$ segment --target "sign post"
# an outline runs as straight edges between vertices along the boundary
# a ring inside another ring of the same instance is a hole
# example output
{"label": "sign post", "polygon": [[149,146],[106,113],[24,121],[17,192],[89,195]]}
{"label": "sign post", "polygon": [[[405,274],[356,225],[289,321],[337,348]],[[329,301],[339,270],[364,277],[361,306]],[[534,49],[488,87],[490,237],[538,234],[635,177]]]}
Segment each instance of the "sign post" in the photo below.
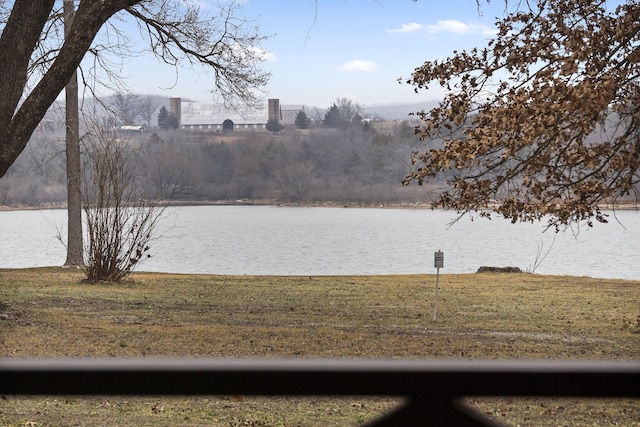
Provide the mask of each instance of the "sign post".
{"label": "sign post", "polygon": [[434,265],[437,270],[436,277],[436,285],[434,302],[433,321],[435,322],[437,318],[437,307],[438,299],[439,277],[439,269],[444,267],[444,253],[440,251],[434,252]]}

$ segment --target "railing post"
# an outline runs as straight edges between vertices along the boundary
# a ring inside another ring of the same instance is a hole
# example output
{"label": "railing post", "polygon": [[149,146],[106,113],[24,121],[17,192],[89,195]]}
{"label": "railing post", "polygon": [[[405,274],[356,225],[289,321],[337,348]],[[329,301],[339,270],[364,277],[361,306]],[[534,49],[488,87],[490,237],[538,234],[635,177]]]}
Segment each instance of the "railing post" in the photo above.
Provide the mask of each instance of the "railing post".
{"label": "railing post", "polygon": [[432,399],[417,396],[410,398],[401,406],[389,413],[364,425],[364,427],[394,427],[398,426],[409,427],[448,427],[452,426],[461,427],[505,427],[504,425],[474,410],[458,400],[442,399]]}

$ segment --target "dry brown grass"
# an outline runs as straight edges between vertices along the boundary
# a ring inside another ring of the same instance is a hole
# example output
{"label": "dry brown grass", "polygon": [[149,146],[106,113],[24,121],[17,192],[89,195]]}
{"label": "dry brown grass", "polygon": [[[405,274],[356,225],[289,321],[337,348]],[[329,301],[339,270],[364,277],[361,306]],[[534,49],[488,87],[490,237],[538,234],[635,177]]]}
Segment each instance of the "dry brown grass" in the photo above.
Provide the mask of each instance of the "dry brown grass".
{"label": "dry brown grass", "polygon": [[[431,322],[435,276],[273,277],[182,275],[137,273],[125,284],[92,285],[81,282],[81,272],[50,268],[0,271],[0,357],[313,357],[418,358],[637,359],[640,352],[640,282],[517,274],[441,275],[437,322]],[[153,400],[142,398],[7,398],[0,403],[0,425],[24,426],[26,421],[38,422],[38,426],[81,425],[289,426],[353,425],[389,408],[396,402],[388,399],[302,399],[164,398]],[[640,425],[640,403],[636,401],[573,401],[545,399],[495,399],[476,402],[483,410],[515,425]]]}

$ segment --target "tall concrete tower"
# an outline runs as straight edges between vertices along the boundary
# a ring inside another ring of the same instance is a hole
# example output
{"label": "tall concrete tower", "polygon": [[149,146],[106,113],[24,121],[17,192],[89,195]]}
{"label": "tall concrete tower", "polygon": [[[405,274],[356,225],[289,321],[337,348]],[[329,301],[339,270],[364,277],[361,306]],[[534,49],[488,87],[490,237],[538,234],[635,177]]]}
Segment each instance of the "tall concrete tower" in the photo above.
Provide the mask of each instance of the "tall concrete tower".
{"label": "tall concrete tower", "polygon": [[182,127],[181,126],[181,98],[170,98],[169,100],[170,112],[171,112],[177,117],[178,121],[178,128]]}
{"label": "tall concrete tower", "polygon": [[281,112],[279,99],[268,99],[268,120],[274,120],[278,122],[282,122],[282,116]]}

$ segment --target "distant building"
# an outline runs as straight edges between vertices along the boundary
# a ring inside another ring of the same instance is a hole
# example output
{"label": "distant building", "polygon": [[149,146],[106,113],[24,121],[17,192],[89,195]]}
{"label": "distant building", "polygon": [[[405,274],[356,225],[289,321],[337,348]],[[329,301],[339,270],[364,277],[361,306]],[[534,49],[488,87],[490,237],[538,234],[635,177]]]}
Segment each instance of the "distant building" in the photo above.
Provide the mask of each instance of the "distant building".
{"label": "distant building", "polygon": [[124,125],[119,128],[120,132],[127,133],[141,133],[145,131],[145,130],[144,126],[138,125]]}
{"label": "distant building", "polygon": [[268,120],[274,120],[284,125],[294,125],[296,116],[300,111],[304,111],[304,105],[281,105],[279,99],[268,99]]}
{"label": "distant building", "polygon": [[304,105],[282,105],[281,110],[281,123],[285,125],[294,125],[296,117],[300,111],[304,111]]}
{"label": "distant building", "polygon": [[295,117],[303,106],[280,106],[280,99],[268,99],[267,108],[244,108],[232,109],[222,104],[211,102],[182,102],[180,98],[170,98],[170,111],[176,115],[180,123],[179,127],[184,130],[195,130],[217,132],[241,132],[266,131],[266,124],[269,119],[274,119],[285,125],[294,125]]}

